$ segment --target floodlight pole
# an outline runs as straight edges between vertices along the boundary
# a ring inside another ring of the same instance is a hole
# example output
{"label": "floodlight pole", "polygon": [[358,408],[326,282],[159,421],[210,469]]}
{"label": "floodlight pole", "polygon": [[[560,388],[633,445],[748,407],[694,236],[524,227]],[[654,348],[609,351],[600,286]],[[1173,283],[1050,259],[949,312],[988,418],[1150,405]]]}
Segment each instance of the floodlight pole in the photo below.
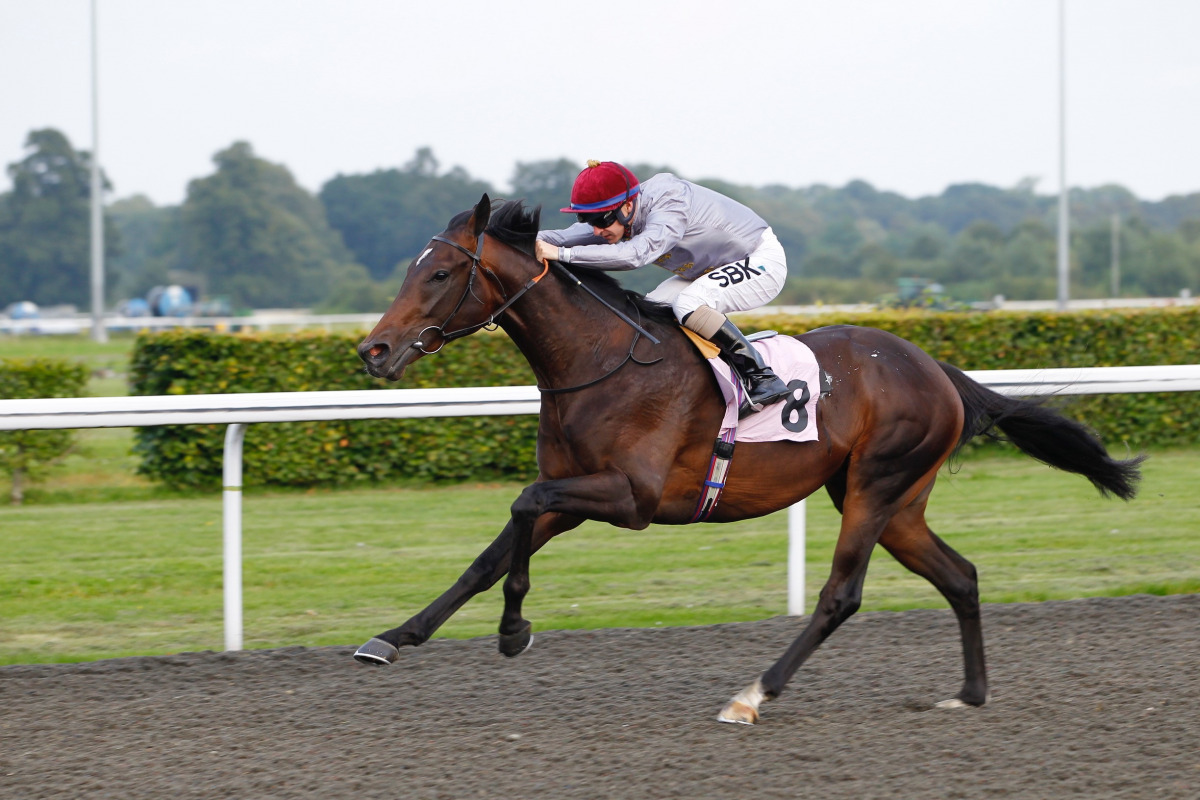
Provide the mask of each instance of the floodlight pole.
{"label": "floodlight pole", "polygon": [[1058,280],[1057,309],[1062,312],[1067,309],[1069,293],[1069,218],[1068,195],[1066,172],[1066,95],[1065,18],[1065,0],[1059,0],[1059,125],[1059,181],[1057,271]]}
{"label": "floodlight pole", "polygon": [[104,317],[104,249],[103,204],[99,149],[98,86],[97,0],[91,0],[92,100],[92,140],[90,198],[91,222],[90,233],[91,255],[91,309],[92,313],[91,340],[102,343],[108,340]]}

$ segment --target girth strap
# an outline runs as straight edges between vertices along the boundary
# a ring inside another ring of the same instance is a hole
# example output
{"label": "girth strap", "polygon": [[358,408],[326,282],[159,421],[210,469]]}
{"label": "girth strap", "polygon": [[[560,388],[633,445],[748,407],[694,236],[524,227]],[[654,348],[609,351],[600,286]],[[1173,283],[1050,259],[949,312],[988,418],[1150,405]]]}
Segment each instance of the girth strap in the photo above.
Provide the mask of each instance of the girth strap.
{"label": "girth strap", "polygon": [[731,429],[716,440],[711,461],[696,508],[689,522],[693,523],[708,520],[717,504],[724,488],[726,475],[731,464],[735,444],[734,440],[735,430]]}
{"label": "girth strap", "polygon": [[[713,453],[696,508],[689,522],[692,523],[706,521],[712,514],[723,492],[728,471],[730,467],[734,449],[737,429],[736,424],[722,432],[715,442]],[[743,395],[743,390],[739,384],[734,384],[739,406]]]}

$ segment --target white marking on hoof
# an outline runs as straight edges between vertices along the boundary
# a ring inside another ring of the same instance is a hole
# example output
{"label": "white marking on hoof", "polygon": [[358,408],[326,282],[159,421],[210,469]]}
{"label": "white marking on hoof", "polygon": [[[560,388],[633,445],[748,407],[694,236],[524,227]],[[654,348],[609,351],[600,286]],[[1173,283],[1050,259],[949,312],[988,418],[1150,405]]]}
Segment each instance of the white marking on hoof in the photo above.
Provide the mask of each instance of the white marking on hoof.
{"label": "white marking on hoof", "polygon": [[[936,703],[934,708],[956,709],[963,708],[974,708],[979,707],[974,705],[965,703],[960,698],[953,698]],[[985,697],[983,704],[991,703],[992,698],[989,692]]]}
{"label": "white marking on hoof", "polygon": [[766,699],[762,687],[761,680],[757,680],[734,696],[717,717],[718,722],[751,725],[755,724],[759,718],[758,709],[761,703]]}
{"label": "white marking on hoof", "polygon": [[957,698],[953,698],[936,703],[934,707],[942,709],[952,709],[969,708],[972,707]]}

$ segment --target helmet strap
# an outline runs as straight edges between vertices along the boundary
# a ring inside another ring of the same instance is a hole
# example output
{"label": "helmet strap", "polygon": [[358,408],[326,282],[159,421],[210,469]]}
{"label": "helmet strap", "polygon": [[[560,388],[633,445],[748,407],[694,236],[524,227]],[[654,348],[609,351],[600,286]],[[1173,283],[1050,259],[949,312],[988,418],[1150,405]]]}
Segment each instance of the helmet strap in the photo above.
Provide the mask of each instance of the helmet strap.
{"label": "helmet strap", "polygon": [[[625,234],[624,238],[628,239],[631,235],[630,227],[636,208],[636,196],[630,196],[631,186],[627,172],[623,167],[619,166],[619,170],[625,182],[626,189],[625,194],[625,199],[617,210],[617,220],[625,227]],[[622,209],[625,202],[629,202],[633,204],[630,214],[627,216],[623,213]]]}
{"label": "helmet strap", "polygon": [[632,207],[629,214],[625,215],[622,210],[624,203],[617,210],[616,220],[621,223],[624,228],[624,239],[629,239],[632,235],[631,224],[636,213],[636,204],[637,198],[635,196],[624,201],[631,203]]}

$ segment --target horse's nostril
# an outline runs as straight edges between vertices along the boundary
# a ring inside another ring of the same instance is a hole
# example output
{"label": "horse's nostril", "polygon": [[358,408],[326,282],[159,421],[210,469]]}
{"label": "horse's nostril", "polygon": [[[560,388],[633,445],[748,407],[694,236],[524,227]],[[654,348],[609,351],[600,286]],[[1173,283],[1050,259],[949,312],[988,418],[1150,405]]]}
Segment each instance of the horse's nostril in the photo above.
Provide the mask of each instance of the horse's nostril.
{"label": "horse's nostril", "polygon": [[370,363],[377,363],[385,357],[388,351],[388,346],[383,343],[373,343],[369,344],[364,342],[358,349],[358,354],[363,361]]}

